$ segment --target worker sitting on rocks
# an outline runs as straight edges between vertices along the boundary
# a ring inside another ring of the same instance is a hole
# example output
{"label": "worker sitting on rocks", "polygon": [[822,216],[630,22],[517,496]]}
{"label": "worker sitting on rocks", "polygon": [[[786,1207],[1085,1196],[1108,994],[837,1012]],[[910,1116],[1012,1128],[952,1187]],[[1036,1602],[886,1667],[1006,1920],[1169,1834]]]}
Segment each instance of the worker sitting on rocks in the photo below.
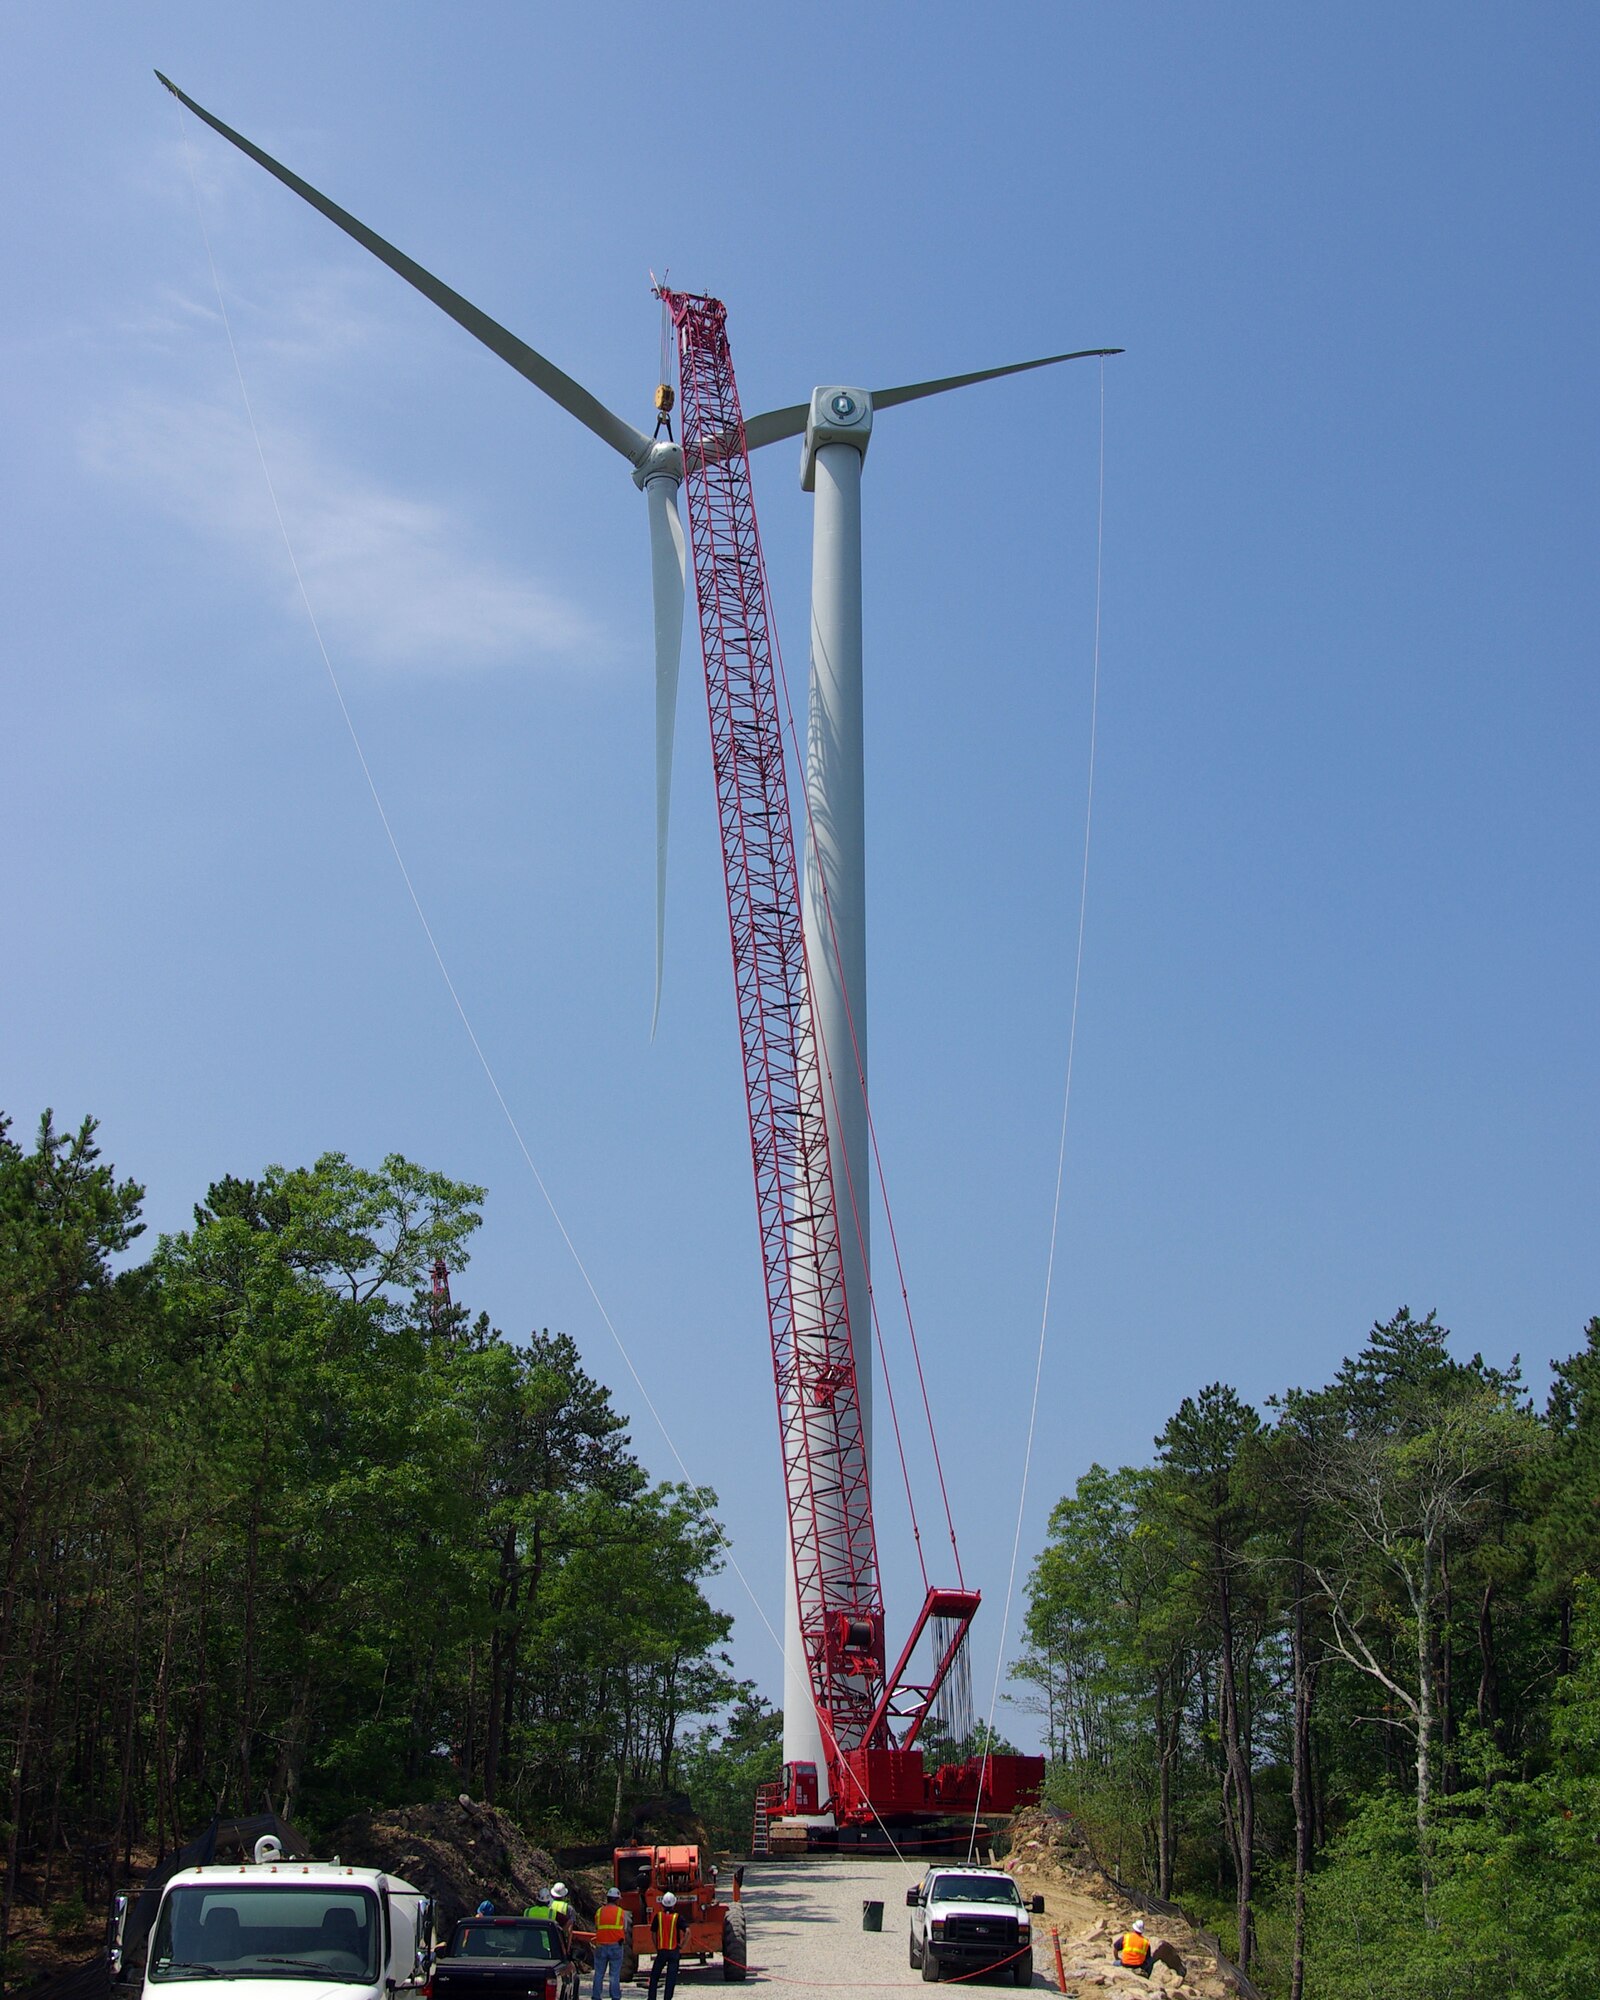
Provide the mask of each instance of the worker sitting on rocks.
{"label": "worker sitting on rocks", "polygon": [[673,2000],[680,1959],[681,1933],[675,1894],[669,1891],[662,1896],[655,1917],[656,1950],[652,1960],[647,2000],[657,2000],[657,1982],[665,1975],[664,2000]]}
{"label": "worker sitting on rocks", "polygon": [[1142,1919],[1135,1919],[1131,1929],[1113,1940],[1113,1948],[1120,1964],[1144,1977],[1149,1977],[1152,1952]]}

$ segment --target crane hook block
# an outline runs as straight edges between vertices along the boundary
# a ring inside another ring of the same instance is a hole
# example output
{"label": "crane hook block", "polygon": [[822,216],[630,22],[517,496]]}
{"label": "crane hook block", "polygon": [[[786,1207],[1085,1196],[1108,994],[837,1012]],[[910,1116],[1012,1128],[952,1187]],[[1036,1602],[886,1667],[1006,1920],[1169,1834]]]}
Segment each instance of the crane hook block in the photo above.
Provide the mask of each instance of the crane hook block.
{"label": "crane hook block", "polygon": [[654,398],[654,408],[663,415],[670,413],[675,404],[675,393],[672,387],[664,382],[657,386]]}

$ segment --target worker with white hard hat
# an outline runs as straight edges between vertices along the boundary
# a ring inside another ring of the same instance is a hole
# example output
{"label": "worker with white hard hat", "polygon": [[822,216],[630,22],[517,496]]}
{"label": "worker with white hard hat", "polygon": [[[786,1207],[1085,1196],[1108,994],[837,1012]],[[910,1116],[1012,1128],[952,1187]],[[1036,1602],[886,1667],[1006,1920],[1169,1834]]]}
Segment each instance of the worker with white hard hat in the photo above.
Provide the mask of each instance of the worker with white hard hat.
{"label": "worker with white hard hat", "polygon": [[609,1974],[609,2000],[621,2000],[620,1976],[630,1918],[620,1900],[620,1889],[614,1884],[608,1887],[604,1901],[597,1908],[595,1916],[593,1970],[591,2000],[604,2000],[603,1989]]}
{"label": "worker with white hard hat", "polygon": [[1113,1948],[1120,1964],[1144,1977],[1149,1977],[1153,1949],[1145,1935],[1144,1920],[1136,1917],[1131,1928],[1113,1941]]}
{"label": "worker with white hard hat", "polygon": [[647,2000],[657,2000],[657,1988],[664,1975],[664,1993],[661,2000],[672,2000],[679,1968],[682,1933],[676,1895],[670,1890],[661,1896],[655,1916],[655,1932],[656,1948],[652,1961]]}

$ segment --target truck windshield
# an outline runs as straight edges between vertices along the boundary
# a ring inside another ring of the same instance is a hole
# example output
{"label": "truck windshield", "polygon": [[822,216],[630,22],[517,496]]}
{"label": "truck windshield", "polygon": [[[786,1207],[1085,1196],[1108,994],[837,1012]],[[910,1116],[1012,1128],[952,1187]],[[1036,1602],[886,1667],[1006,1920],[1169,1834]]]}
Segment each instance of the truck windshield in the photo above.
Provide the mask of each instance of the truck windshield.
{"label": "truck windshield", "polygon": [[1011,1878],[971,1874],[941,1874],[935,1879],[929,1900],[989,1903],[1015,1905],[1020,1902],[1020,1894]]}
{"label": "truck windshield", "polygon": [[155,1982],[214,1977],[300,1977],[374,1985],[378,1978],[381,1928],[376,1896],[364,1888],[219,1882],[173,1887],[162,1900],[152,1940],[148,1977]]}

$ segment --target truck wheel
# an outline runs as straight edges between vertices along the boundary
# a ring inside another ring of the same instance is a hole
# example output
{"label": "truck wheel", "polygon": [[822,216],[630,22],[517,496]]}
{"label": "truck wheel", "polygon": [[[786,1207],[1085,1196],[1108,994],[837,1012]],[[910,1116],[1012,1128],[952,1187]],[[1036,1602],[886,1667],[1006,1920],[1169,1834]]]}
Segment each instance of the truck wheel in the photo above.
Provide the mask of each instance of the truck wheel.
{"label": "truck wheel", "polygon": [[1020,1986],[1031,1986],[1033,1977],[1033,1959],[1031,1950],[1014,1960],[1011,1968],[1013,1983]]}
{"label": "truck wheel", "polygon": [[924,1983],[938,1983],[940,1976],[940,1970],[937,1957],[933,1950],[925,1944],[921,1962],[921,1973]]}
{"label": "truck wheel", "polygon": [[908,1938],[908,1958],[909,1968],[914,1971],[918,1969],[919,1961],[915,1937],[913,1933]]}
{"label": "truck wheel", "polygon": [[629,1944],[624,1949],[621,1970],[621,1979],[624,1984],[632,1983],[638,1974],[638,1956]]}
{"label": "truck wheel", "polygon": [[743,1981],[747,1975],[748,1959],[747,1920],[742,1904],[732,1907],[725,1918],[722,1942],[724,1980],[728,1982]]}

